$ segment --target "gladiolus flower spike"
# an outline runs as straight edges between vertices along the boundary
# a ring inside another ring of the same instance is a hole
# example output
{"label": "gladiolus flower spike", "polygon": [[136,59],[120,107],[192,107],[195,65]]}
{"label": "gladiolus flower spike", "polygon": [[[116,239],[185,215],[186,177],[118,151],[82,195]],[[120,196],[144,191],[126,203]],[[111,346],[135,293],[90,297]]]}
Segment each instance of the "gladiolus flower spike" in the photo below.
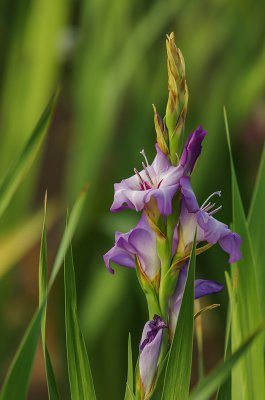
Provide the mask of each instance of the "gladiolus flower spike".
{"label": "gladiolus flower spike", "polygon": [[[221,197],[221,191],[214,192],[200,207],[192,188],[191,175],[202,150],[202,144],[207,132],[200,126],[189,136],[181,151],[180,140],[184,133],[184,124],[187,110],[188,94],[183,56],[174,43],[173,33],[167,39],[168,88],[169,94],[165,117],[163,120],[154,107],[155,114],[154,118],[156,134],[156,155],[152,163],[149,163],[144,150],[140,151],[143,158],[140,169],[134,168],[134,175],[114,185],[114,199],[110,211],[115,212],[130,208],[140,213],[139,223],[127,233],[116,232],[114,245],[104,256],[104,261],[109,272],[114,273],[113,264],[135,270],[142,288],[146,296],[149,313],[149,320],[144,327],[140,344],[138,373],[135,384],[137,399],[149,399],[156,386],[157,377],[162,363],[170,349],[179,314],[186,281],[193,240],[196,231],[196,253],[199,254],[217,243],[229,256],[229,263],[235,263],[241,259],[240,247],[242,238],[236,233],[231,231],[227,225],[215,219],[213,215],[222,208],[211,201],[214,196]],[[210,280],[196,279],[193,299],[217,293],[223,289],[223,284]]]}

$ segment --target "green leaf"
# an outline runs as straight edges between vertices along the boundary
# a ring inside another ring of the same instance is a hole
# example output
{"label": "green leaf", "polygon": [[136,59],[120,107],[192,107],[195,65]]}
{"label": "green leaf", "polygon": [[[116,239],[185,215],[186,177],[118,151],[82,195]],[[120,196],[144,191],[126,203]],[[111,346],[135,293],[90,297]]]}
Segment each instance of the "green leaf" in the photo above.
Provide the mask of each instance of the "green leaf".
{"label": "green leaf", "polygon": [[77,399],[84,400],[92,400],[96,398],[90,366],[82,333],[79,326],[77,311],[77,303],[76,294],[75,277],[71,245],[65,257],[64,272],[65,302],[65,318],[66,340],[68,371],[70,385],[71,397],[73,400]]}
{"label": "green leaf", "polygon": [[162,400],[183,400],[188,399],[192,361],[193,337],[194,313],[194,289],[195,269],[196,255],[195,257],[196,241],[196,233],[195,235],[188,269],[188,273],[183,296],[179,315],[175,332],[172,345],[170,351],[166,371],[163,391]]}
{"label": "green leaf", "polygon": [[[45,299],[32,319],[19,347],[14,358],[4,382],[1,392],[0,400],[11,400],[24,399],[26,395],[31,370],[41,329],[42,317],[47,299]],[[64,232],[54,264],[53,271],[56,267],[56,271],[52,274],[54,280],[50,280],[47,294],[48,293],[58,273],[61,266],[61,262],[69,246],[71,239],[76,228],[79,217],[81,213],[84,200],[85,191],[82,191],[81,197],[80,195],[74,205],[69,218],[69,223]],[[40,286],[41,292],[41,296],[44,296],[44,287],[43,282]]]}
{"label": "green leaf", "polygon": [[45,335],[46,327],[46,318],[47,296],[47,249],[46,226],[46,213],[47,197],[47,193],[45,194],[44,209],[44,213],[42,233],[40,250],[39,269],[39,303],[40,307],[44,306],[41,326],[42,342],[44,358],[46,376],[48,388],[48,394],[50,400],[58,400],[59,396],[57,386],[53,369],[50,357],[46,343]]}
{"label": "green leaf", "polygon": [[224,362],[220,365],[211,373],[199,383],[195,389],[193,390],[189,399],[192,400],[208,400],[218,387],[229,375],[231,370],[240,359],[250,348],[250,347],[253,342],[261,332],[263,332],[265,327],[263,323],[259,328],[255,330],[241,346]]}
{"label": "green leaf", "polygon": [[22,400],[26,398],[27,391],[34,358],[39,338],[41,327],[41,320],[44,309],[43,305],[35,314],[23,338],[14,358],[7,375],[2,388],[0,398],[2,400],[15,400],[19,399]]}
{"label": "green leaf", "polygon": [[[236,282],[235,289],[235,300],[231,320],[231,337],[232,353],[236,350],[262,322],[262,317],[258,295],[257,274],[257,269],[253,255],[252,244],[240,194],[233,162],[227,118],[225,110],[224,113],[226,129],[230,158],[232,178],[232,193],[233,215],[233,228],[242,238],[242,243],[241,247],[242,253],[242,259],[237,264],[233,266],[232,275]],[[265,398],[264,362],[263,339],[261,336],[254,344],[246,355],[241,360],[238,366],[232,372],[232,397],[243,399]]]}
{"label": "green leaf", "polygon": [[54,107],[57,97],[56,93],[51,99],[40,118],[36,126],[18,157],[10,168],[7,172],[4,178],[0,184],[0,217],[2,216],[14,194],[28,171],[34,160],[40,148],[42,142],[46,134]]}
{"label": "green leaf", "polygon": [[72,209],[59,247],[55,260],[50,279],[48,287],[48,291],[51,288],[60,269],[64,259],[66,253],[71,242],[72,238],[77,226],[84,204],[87,192],[87,187],[84,187],[80,193]]}
{"label": "green leaf", "polygon": [[253,239],[252,242],[255,258],[257,269],[258,286],[259,290],[260,297],[261,309],[263,312],[263,318],[265,318],[265,265],[264,248],[265,226],[265,214],[263,210],[265,202],[265,184],[264,186],[265,178],[265,146],[264,144],[263,153],[261,159],[260,165],[253,195],[250,209],[248,219],[248,223],[250,234]]}
{"label": "green leaf", "polygon": [[[229,297],[229,303],[228,307],[226,324],[225,343],[224,362],[229,354],[230,357],[231,353],[231,321],[233,309],[234,299],[233,290],[231,280],[229,273],[225,270],[225,275],[226,281]],[[219,388],[218,391],[217,395],[216,400],[230,400],[231,398],[231,371],[230,371],[228,376],[226,379]]]}
{"label": "green leaf", "polygon": [[128,359],[127,378],[126,385],[125,400],[131,400],[133,397],[134,399],[133,390],[133,364],[132,355],[131,340],[131,336],[129,332],[128,343]]}

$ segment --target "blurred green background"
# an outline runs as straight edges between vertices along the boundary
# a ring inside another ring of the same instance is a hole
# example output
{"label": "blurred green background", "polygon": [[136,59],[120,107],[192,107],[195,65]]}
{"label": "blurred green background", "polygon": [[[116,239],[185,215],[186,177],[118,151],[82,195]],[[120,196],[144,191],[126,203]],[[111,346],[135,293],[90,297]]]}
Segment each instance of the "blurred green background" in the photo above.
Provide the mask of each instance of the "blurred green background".
{"label": "blurred green background", "polygon": [[[223,209],[217,217],[228,224],[231,220],[229,163],[223,123],[223,104],[227,108],[232,136],[234,154],[243,200],[247,210],[265,135],[265,48],[264,1],[203,0],[199,2],[163,0],[159,1],[85,0],[17,0],[15,5],[7,0],[0,0],[0,176],[2,176],[21,149],[54,89],[60,84],[61,93],[48,137],[38,158],[0,223],[0,378],[1,382],[24,331],[37,304],[38,255],[44,193],[47,188],[49,203],[49,226],[48,247],[50,263],[53,259],[64,224],[62,216],[73,201],[86,181],[90,187],[85,211],[74,242],[74,253],[81,324],[85,337],[99,399],[121,399],[125,385],[128,331],[132,333],[135,361],[142,328],[147,318],[146,305],[134,272],[117,267],[115,276],[108,274],[103,264],[102,256],[113,244],[115,230],[129,230],[138,217],[130,211],[111,215],[109,211],[113,195],[113,183],[131,175],[133,168],[140,166],[141,158],[139,151],[144,147],[150,161],[154,155],[155,136],[151,103],[155,103],[160,113],[164,115],[167,98],[167,83],[165,35],[174,30],[177,43],[184,55],[190,96],[186,127],[187,134],[201,124],[208,132],[193,181],[200,204],[212,191],[221,190]],[[63,285],[61,275],[48,302],[47,339],[63,399],[69,398],[69,389],[66,384]],[[220,302],[222,306],[203,317],[204,340],[207,369],[211,369],[222,355],[227,296],[226,290],[205,303]],[[227,256],[217,247],[197,258],[197,275],[203,278],[216,279],[224,283],[224,270],[228,267]],[[46,399],[47,395],[41,347],[37,355],[28,399]],[[195,347],[194,380],[197,375]]]}

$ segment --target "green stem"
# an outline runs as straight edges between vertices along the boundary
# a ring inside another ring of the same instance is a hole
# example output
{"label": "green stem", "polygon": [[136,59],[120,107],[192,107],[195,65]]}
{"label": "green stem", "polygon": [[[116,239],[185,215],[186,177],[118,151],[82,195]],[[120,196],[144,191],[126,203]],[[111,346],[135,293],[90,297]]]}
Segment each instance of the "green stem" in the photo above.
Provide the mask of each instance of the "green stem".
{"label": "green stem", "polygon": [[150,290],[146,291],[145,289],[145,293],[147,301],[149,316],[149,320],[153,319],[154,315],[161,315],[161,310],[159,302],[159,300],[156,293],[155,294],[155,290]]}

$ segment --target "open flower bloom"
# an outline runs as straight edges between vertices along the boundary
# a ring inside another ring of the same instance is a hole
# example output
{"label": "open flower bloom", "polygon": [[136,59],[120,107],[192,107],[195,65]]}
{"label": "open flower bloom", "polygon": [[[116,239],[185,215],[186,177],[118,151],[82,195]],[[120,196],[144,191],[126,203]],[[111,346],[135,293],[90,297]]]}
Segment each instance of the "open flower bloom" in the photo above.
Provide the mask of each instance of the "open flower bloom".
{"label": "open flower bloom", "polygon": [[164,153],[159,148],[156,144],[157,154],[152,164],[149,164],[145,155],[144,151],[141,152],[145,160],[142,164],[143,168],[140,172],[134,169],[135,175],[114,185],[115,192],[113,203],[111,207],[111,211],[116,212],[126,208],[131,208],[140,211],[144,209],[145,205],[149,203],[151,198],[155,198],[157,202],[157,206],[160,213],[165,216],[172,214],[172,199],[179,187],[179,180],[185,174],[190,174],[201,151],[201,143],[206,133],[200,126],[189,137],[186,143],[178,166],[172,166]]}
{"label": "open flower bloom", "polygon": [[212,194],[200,208],[191,186],[189,177],[186,176],[181,178],[180,183],[180,188],[183,196],[182,201],[180,217],[180,225],[182,234],[182,238],[185,250],[189,250],[193,242],[196,228],[197,226],[197,243],[204,241],[213,244],[218,242],[222,249],[229,254],[229,262],[233,263],[237,261],[241,258],[240,248],[241,240],[240,236],[236,233],[232,232],[227,225],[215,219],[212,215],[218,211],[221,207],[214,209],[215,204],[208,203],[208,200],[214,195],[220,196],[222,192],[216,192]]}
{"label": "open flower bloom", "polygon": [[139,349],[140,353],[139,362],[140,377],[143,388],[145,394],[148,394],[152,386],[157,367],[157,365],[160,353],[163,336],[163,329],[167,327],[164,322],[160,316],[155,315],[153,319],[147,322],[144,327],[140,344]]}
{"label": "open flower bloom", "polygon": [[152,164],[149,165],[143,151],[142,153],[145,159],[146,163],[142,163],[143,169],[139,172],[135,169],[135,175],[116,184],[114,186],[115,191],[113,203],[111,207],[111,211],[116,212],[126,208],[131,208],[137,211],[143,210],[145,205],[150,201],[152,197],[156,199],[158,208],[162,215],[169,215],[172,211],[172,199],[179,187],[179,180],[183,174],[183,167],[179,166],[175,167],[170,165],[169,161],[159,148],[160,147],[156,146],[157,154]]}
{"label": "open flower bloom", "polygon": [[[170,327],[172,334],[175,330],[175,329],[179,313],[185,286],[188,270],[188,260],[180,271],[179,274],[177,283],[176,288],[172,297],[170,300]],[[194,295],[194,299],[196,299],[208,295],[220,292],[223,288],[223,285],[215,281],[198,279],[195,282]]]}
{"label": "open flower bloom", "polygon": [[131,268],[135,268],[135,256],[137,256],[143,271],[151,281],[156,277],[160,270],[160,260],[157,253],[156,246],[156,235],[150,227],[144,214],[143,213],[136,227],[127,233],[116,232],[115,237],[115,246],[107,252],[103,257],[107,268],[108,268],[109,272],[114,273],[114,271],[110,266],[110,262],[113,262],[121,266]]}

